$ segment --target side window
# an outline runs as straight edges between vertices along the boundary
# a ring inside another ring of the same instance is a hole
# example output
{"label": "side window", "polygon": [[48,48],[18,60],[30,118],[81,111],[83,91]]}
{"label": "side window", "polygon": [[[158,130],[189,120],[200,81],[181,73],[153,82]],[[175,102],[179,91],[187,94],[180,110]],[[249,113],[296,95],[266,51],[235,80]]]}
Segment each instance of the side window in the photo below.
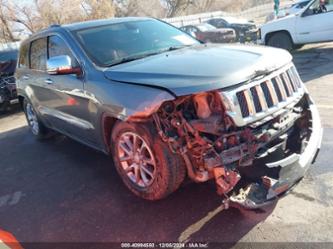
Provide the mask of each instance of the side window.
{"label": "side window", "polygon": [[29,68],[29,49],[30,43],[26,44],[25,44],[21,46],[19,56],[19,67],[22,68]]}
{"label": "side window", "polygon": [[333,0],[317,0],[313,2],[313,3],[309,8],[311,14],[319,14],[327,12],[329,12],[333,11]]}
{"label": "side window", "polygon": [[36,40],[31,43],[30,64],[30,68],[33,69],[45,71],[46,70],[47,50],[47,40],[46,38],[42,38]]}
{"label": "side window", "polygon": [[49,58],[56,57],[54,56],[66,55],[70,57],[72,62],[72,66],[75,67],[79,66],[77,61],[73,55],[69,48],[65,42],[61,37],[57,36],[50,36],[48,39],[48,50]]}
{"label": "side window", "polygon": [[226,28],[227,26],[226,22],[225,21],[221,19],[220,21],[219,19],[218,26],[220,28]]}

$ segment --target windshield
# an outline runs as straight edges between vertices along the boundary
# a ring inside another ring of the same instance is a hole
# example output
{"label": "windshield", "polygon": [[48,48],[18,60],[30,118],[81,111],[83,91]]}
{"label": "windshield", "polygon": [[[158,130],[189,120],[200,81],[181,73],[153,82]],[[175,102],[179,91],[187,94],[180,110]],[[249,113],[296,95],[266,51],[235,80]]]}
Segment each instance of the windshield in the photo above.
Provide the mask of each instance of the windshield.
{"label": "windshield", "polygon": [[198,27],[200,31],[204,32],[209,31],[213,31],[217,29],[213,26],[209,24],[201,24],[196,26]]}
{"label": "windshield", "polygon": [[165,23],[155,20],[144,20],[140,21],[132,21],[113,24],[79,30],[74,32],[77,38],[85,51],[94,62],[100,66],[109,66],[132,60],[162,52],[196,44],[199,44],[199,42],[183,32]]}
{"label": "windshield", "polygon": [[18,52],[15,50],[11,51],[0,51],[0,62],[4,62],[15,61],[17,60]]}

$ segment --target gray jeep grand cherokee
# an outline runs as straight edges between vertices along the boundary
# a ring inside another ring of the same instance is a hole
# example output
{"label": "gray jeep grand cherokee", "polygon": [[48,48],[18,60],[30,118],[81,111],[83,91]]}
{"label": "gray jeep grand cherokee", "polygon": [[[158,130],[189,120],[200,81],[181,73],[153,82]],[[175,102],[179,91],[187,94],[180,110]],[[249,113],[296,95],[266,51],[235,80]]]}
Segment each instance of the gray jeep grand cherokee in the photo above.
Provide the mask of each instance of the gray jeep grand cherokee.
{"label": "gray jeep grand cherokee", "polygon": [[306,171],[315,160],[321,143],[322,129],[317,110],[293,64],[291,55],[284,50],[254,46],[228,45],[210,45],[202,44],[181,31],[163,22],[148,18],[122,18],[87,22],[60,26],[55,25],[32,36],[21,45],[18,67],[16,74],[19,97],[32,132],[39,139],[49,137],[50,131],[55,130],[94,148],[112,156],[116,168],[125,184],[134,194],[149,200],[157,200],[165,197],[177,189],[186,176],[196,182],[215,181],[218,193],[225,199],[248,208],[256,208],[271,202],[288,191],[303,178]]}

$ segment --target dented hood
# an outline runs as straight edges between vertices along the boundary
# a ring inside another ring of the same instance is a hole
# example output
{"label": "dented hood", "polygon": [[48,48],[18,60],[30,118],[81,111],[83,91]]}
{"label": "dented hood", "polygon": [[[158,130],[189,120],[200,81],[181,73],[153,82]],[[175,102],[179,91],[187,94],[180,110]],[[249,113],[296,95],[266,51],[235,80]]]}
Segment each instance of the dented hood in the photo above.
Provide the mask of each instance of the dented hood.
{"label": "dented hood", "polygon": [[291,61],[292,57],[287,51],[279,49],[257,46],[229,45],[215,45],[201,45],[185,48],[148,57],[134,61],[114,66],[105,70],[105,76],[109,79],[115,81],[155,87],[166,89],[179,96],[229,87],[238,84],[243,83],[261,74],[265,74],[275,70],[283,66]]}

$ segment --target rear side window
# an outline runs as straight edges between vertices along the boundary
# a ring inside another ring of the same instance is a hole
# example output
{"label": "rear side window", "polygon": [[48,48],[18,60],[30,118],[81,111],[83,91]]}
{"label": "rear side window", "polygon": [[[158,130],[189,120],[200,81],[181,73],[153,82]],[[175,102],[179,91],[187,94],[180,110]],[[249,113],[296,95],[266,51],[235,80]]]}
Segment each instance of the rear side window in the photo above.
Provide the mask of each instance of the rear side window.
{"label": "rear side window", "polygon": [[51,36],[47,39],[49,39],[48,44],[49,54],[49,58],[56,57],[54,56],[66,55],[70,57],[72,62],[72,66],[74,67],[78,66],[78,64],[76,60],[71,51],[65,42],[61,37],[57,36]]}
{"label": "rear side window", "polygon": [[42,39],[38,39],[32,42],[31,47],[30,61],[30,65],[31,69],[46,71],[47,51],[47,39],[45,38],[40,38]]}
{"label": "rear side window", "polygon": [[19,67],[22,68],[29,68],[29,45],[31,44],[27,43],[29,44],[22,45],[20,49],[19,62]]}

